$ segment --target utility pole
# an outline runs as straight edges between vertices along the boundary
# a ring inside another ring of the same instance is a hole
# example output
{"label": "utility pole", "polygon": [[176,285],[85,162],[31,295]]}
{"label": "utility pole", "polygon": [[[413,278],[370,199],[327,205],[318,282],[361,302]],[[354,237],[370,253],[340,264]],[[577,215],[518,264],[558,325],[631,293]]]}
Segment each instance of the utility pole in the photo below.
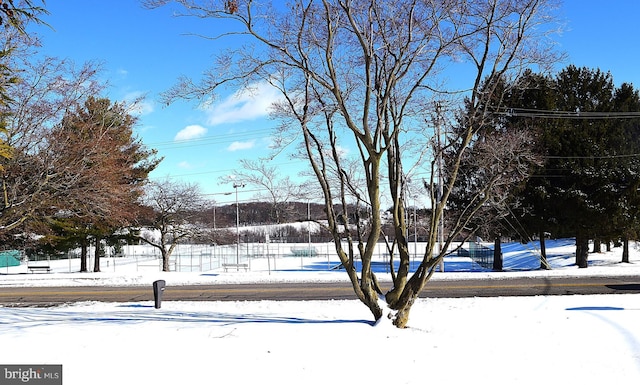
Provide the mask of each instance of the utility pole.
{"label": "utility pole", "polygon": [[238,192],[238,188],[244,188],[246,184],[242,183],[236,183],[234,182],[233,186],[235,190],[236,200],[236,227],[237,237],[236,260],[236,268],[238,272],[239,270],[239,255],[240,244],[239,221],[239,209]]}
{"label": "utility pole", "polygon": [[[439,102],[436,102],[436,122],[435,126],[437,139],[437,151],[438,149],[437,157],[438,179],[438,204],[441,204],[443,196],[443,170],[442,172],[443,164],[442,154],[441,131],[440,123],[441,117],[441,106]],[[444,217],[445,209],[443,205],[440,217],[438,229],[438,241],[439,245],[438,250],[442,254],[444,242]],[[440,271],[444,273],[444,262],[442,259],[440,265]]]}
{"label": "utility pole", "polygon": [[414,233],[414,253],[416,256],[418,255],[417,250],[417,234],[418,228],[417,223],[418,225],[417,216],[417,195],[414,195],[413,198],[414,205],[413,210]]}
{"label": "utility pole", "polygon": [[[436,120],[435,124],[436,136],[436,145],[438,149],[436,162],[438,170],[438,195],[436,198],[436,206],[441,205],[440,219],[438,222],[438,254],[442,253],[444,245],[444,215],[445,209],[442,203],[442,196],[444,195],[444,191],[442,171],[443,166],[442,163],[442,144],[440,130],[441,107],[440,102],[436,102]],[[440,260],[440,271],[444,273],[444,260]]]}

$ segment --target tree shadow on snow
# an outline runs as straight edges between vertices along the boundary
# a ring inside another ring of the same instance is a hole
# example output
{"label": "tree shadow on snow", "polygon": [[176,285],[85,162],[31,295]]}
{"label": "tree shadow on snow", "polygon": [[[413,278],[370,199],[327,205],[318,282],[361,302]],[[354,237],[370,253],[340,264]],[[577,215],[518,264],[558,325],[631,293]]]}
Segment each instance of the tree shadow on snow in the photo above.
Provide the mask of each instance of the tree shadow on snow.
{"label": "tree shadow on snow", "polygon": [[615,310],[625,310],[625,308],[616,307],[602,306],[585,306],[583,307],[578,307],[568,308],[565,310],[572,311],[596,311]]}
{"label": "tree shadow on snow", "polygon": [[372,326],[373,322],[369,320],[347,319],[329,319],[280,316],[268,314],[243,314],[219,312],[190,312],[156,309],[146,310],[154,306],[135,304],[119,305],[119,307],[134,309],[130,311],[68,311],[52,309],[38,309],[24,308],[4,309],[12,314],[4,314],[0,319],[0,331],[17,328],[23,330],[27,328],[60,324],[80,326],[87,324],[120,324],[124,325],[137,324],[148,322],[164,322],[197,323],[225,326],[243,324],[362,324]]}
{"label": "tree shadow on snow", "polygon": [[[619,334],[629,350],[629,352],[632,356],[636,357],[640,356],[640,341],[637,337],[635,331],[627,326],[622,324],[609,315],[615,313],[606,313],[606,311],[615,311],[636,310],[638,309],[628,309],[620,307],[602,306],[583,306],[581,307],[574,307],[565,309],[568,311],[583,311],[587,314],[597,319],[608,326]],[[636,366],[640,371],[640,361],[636,361]]]}

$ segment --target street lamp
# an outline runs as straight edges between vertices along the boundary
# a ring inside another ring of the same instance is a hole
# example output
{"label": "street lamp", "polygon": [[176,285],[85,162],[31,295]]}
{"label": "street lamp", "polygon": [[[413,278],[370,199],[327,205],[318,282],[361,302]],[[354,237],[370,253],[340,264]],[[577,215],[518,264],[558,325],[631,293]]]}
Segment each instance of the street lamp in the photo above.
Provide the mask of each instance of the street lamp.
{"label": "street lamp", "polygon": [[235,183],[234,182],[233,187],[235,189],[236,201],[236,227],[237,237],[236,260],[236,268],[238,272],[239,270],[239,250],[240,244],[239,221],[239,213],[238,192],[238,188],[244,188],[246,184],[242,183]]}

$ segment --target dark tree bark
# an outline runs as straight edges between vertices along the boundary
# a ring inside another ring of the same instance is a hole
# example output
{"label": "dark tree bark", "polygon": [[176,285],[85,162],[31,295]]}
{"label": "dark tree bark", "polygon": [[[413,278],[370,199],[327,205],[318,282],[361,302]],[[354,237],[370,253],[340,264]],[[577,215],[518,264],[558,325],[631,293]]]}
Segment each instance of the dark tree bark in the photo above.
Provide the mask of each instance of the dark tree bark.
{"label": "dark tree bark", "polygon": [[601,253],[602,251],[602,243],[600,239],[598,238],[594,238],[593,248],[593,252],[596,253]]}
{"label": "dark tree bark", "polygon": [[100,272],[100,259],[102,251],[100,246],[102,239],[100,236],[96,236],[95,239],[94,263],[94,267],[93,271],[96,272]]}
{"label": "dark tree bark", "polygon": [[582,233],[579,233],[576,238],[576,265],[580,268],[588,268],[588,257],[589,247],[588,243],[589,239],[587,236]]}
{"label": "dark tree bark", "polygon": [[501,248],[501,238],[502,237],[498,236],[495,238],[494,247],[493,269],[493,271],[502,271],[503,269],[503,258]]}
{"label": "dark tree bark", "polygon": [[80,268],[80,272],[88,272],[87,262],[88,252],[88,242],[86,238],[82,238],[84,239],[81,242],[81,254],[80,261],[81,265]]}
{"label": "dark tree bark", "polygon": [[550,270],[550,267],[548,263],[546,252],[546,244],[545,231],[541,230],[539,234],[540,238],[540,254],[541,252],[540,261],[540,269]]}
{"label": "dark tree bark", "polygon": [[622,263],[630,263],[629,254],[629,241],[628,236],[625,235],[623,238],[623,248],[622,259]]}

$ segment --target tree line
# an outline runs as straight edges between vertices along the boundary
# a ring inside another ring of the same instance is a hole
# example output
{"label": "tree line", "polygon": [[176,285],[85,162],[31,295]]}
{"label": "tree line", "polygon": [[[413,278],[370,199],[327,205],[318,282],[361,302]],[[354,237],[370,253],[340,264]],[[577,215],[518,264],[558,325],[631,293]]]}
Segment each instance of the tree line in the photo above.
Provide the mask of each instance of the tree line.
{"label": "tree line", "polygon": [[[625,247],[623,260],[628,262],[628,240],[638,236],[638,189],[640,181],[640,94],[632,84],[624,83],[616,87],[611,74],[600,70],[569,65],[553,76],[527,71],[505,87],[503,108],[491,110],[492,126],[479,134],[467,155],[468,159],[458,193],[452,201],[454,209],[464,207],[465,195],[485,181],[488,169],[496,166],[497,152],[527,153],[528,177],[512,187],[495,191],[492,199],[472,224],[486,238],[507,236],[525,241],[536,239],[541,241],[541,268],[548,268],[544,243],[546,237],[576,237],[576,265],[585,269],[588,265],[589,240],[593,240],[595,252],[602,243],[622,243]],[[510,171],[504,164],[497,168],[504,173]]]}

